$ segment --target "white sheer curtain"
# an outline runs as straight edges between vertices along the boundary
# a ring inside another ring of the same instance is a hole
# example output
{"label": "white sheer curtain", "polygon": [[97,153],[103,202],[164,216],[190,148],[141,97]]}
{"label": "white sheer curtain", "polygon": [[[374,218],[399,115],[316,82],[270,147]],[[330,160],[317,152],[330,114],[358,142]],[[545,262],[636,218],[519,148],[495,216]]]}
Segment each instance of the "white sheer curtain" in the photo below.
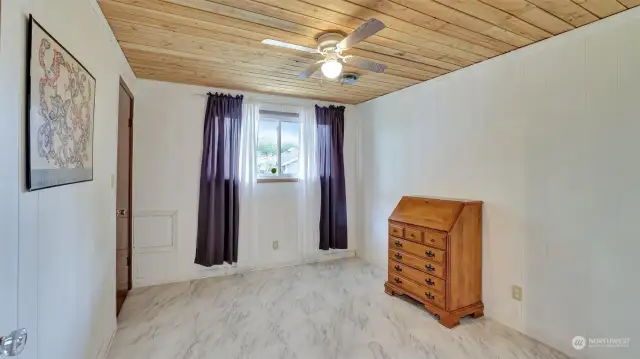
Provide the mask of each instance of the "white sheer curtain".
{"label": "white sheer curtain", "polygon": [[243,118],[241,132],[240,155],[240,185],[239,194],[240,206],[238,256],[238,268],[253,268],[256,264],[259,256],[257,243],[258,239],[258,207],[255,202],[255,197],[257,181],[256,148],[260,115],[259,116],[260,105],[255,103],[245,103],[243,106]]}
{"label": "white sheer curtain", "polygon": [[319,253],[319,230],[320,208],[320,184],[318,176],[317,149],[317,125],[315,113],[315,109],[310,106],[301,109],[299,116],[301,126],[300,147],[300,155],[299,180],[297,184],[297,192],[299,220],[299,249],[304,261],[311,259]]}

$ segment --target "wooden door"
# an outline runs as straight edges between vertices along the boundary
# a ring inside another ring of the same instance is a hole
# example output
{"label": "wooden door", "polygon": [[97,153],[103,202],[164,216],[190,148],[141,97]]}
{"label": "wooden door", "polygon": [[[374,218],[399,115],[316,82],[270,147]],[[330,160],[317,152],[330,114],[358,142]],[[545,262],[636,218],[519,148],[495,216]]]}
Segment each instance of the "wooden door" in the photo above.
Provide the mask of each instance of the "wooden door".
{"label": "wooden door", "polygon": [[132,262],[132,222],[131,211],[132,205],[131,201],[132,175],[132,132],[133,98],[125,84],[121,82],[119,96],[118,139],[117,167],[116,228],[117,243],[116,250],[116,310],[118,314],[128,293],[132,286],[131,266]]}

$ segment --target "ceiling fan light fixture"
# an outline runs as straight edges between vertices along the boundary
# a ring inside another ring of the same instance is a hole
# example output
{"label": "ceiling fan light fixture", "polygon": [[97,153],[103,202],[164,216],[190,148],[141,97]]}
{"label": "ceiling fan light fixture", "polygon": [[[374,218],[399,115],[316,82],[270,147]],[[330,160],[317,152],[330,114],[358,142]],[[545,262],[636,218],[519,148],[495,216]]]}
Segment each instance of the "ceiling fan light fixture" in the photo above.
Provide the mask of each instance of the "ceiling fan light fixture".
{"label": "ceiling fan light fixture", "polygon": [[298,79],[303,80],[309,79],[315,73],[320,69],[326,78],[335,79],[339,77],[343,70],[343,64],[352,68],[354,67],[373,72],[382,73],[386,70],[386,66],[375,62],[365,58],[350,55],[344,56],[343,52],[353,47],[384,29],[385,27],[384,23],[376,19],[369,19],[348,35],[346,37],[343,33],[336,31],[331,31],[325,32],[316,37],[317,48],[312,48],[270,39],[265,39],[261,42],[266,45],[306,52],[323,56],[322,60],[313,63],[298,75]]}
{"label": "ceiling fan light fixture", "polygon": [[335,60],[329,60],[323,64],[321,68],[322,72],[327,78],[334,79],[338,77],[341,73],[343,68],[342,64]]}

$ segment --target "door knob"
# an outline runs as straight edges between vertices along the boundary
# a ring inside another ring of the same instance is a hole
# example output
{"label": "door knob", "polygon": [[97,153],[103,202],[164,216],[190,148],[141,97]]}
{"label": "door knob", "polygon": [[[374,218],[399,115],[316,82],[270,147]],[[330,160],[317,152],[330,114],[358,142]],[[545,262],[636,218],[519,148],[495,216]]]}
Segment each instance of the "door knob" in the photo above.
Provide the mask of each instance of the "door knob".
{"label": "door knob", "polygon": [[0,356],[16,356],[20,354],[24,349],[26,345],[28,336],[26,328],[13,331],[10,335],[0,337]]}

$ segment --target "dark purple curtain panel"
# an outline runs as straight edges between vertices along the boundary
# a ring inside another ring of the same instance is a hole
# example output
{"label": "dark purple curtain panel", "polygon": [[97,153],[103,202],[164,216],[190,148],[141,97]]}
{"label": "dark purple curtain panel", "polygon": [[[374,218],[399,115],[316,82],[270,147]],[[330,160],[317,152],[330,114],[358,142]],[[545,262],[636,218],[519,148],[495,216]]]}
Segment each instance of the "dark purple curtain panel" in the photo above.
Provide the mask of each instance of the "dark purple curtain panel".
{"label": "dark purple curtain panel", "polygon": [[347,210],[343,152],[344,136],[344,117],[345,107],[322,107],[316,106],[318,146],[318,167],[321,186],[321,211],[319,228],[320,232],[320,243],[319,248],[323,250],[334,249],[347,249]]}
{"label": "dark purple curtain panel", "polygon": [[242,122],[242,110],[243,96],[235,96],[209,93],[204,124],[204,134],[199,199],[199,206],[197,240],[195,263],[200,265],[209,267],[220,264],[237,262],[238,254],[239,206],[238,192],[239,184],[239,174],[240,138]]}

